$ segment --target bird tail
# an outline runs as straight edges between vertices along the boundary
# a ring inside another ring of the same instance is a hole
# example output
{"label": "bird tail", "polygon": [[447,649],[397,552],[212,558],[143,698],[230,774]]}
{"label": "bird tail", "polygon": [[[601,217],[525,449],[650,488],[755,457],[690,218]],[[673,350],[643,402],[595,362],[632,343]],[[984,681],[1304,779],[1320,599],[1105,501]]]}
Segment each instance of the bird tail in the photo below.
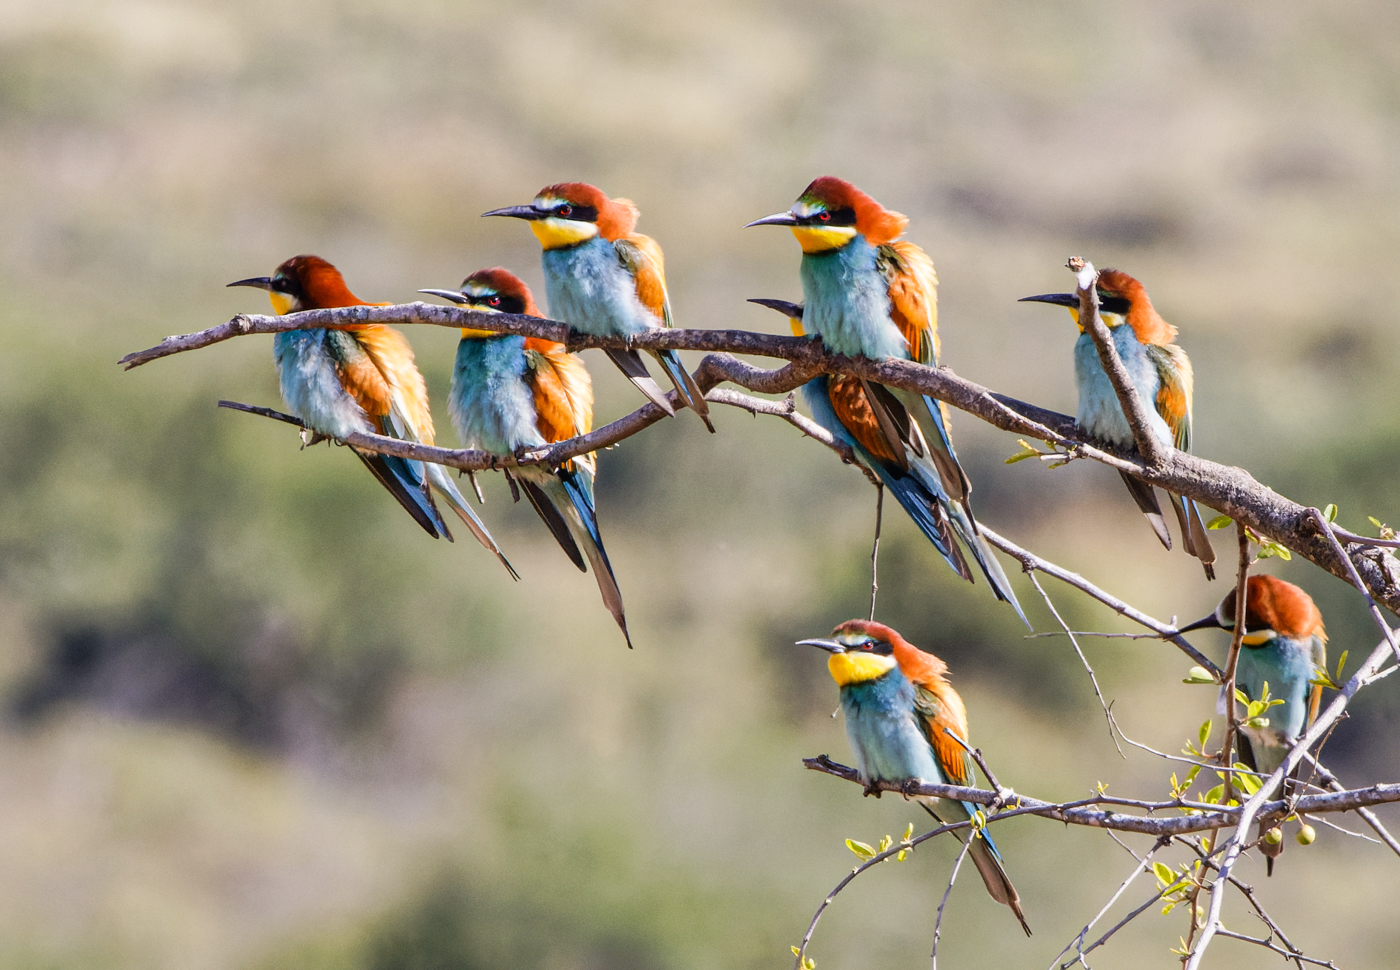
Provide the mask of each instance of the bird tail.
{"label": "bird tail", "polygon": [[426,532],[434,538],[445,537],[451,542],[452,537],[426,486],[421,469],[421,463],[409,461],[398,457],[363,451],[352,447],[353,451],[377,479]]}
{"label": "bird tail", "polygon": [[1215,576],[1213,565],[1216,557],[1208,538],[1199,508],[1194,501],[1168,492],[1170,502],[1177,518],[1182,537],[1182,545],[1185,551],[1200,560],[1208,580],[1213,580]]}
{"label": "bird tail", "polygon": [[956,455],[940,402],[928,396],[905,390],[895,390],[894,393],[907,408],[923,431],[923,437],[928,446],[931,459],[937,469],[945,491],[954,500],[968,506],[971,484]]}
{"label": "bird tail", "polygon": [[686,368],[675,351],[655,351],[653,355],[661,365],[674,385],[680,397],[697,415],[703,421],[710,433],[714,433],[715,429],[710,419],[708,403],[693,377]]}
{"label": "bird tail", "polygon": [[942,497],[933,492],[915,474],[906,474],[877,461],[872,461],[868,464],[874,468],[881,481],[956,573],[964,579],[971,581],[972,575],[965,558],[954,539],[953,527]]}
{"label": "bird tail", "polygon": [[974,837],[969,853],[981,876],[989,894],[994,900],[1007,906],[1013,911],[1027,936],[1032,933],[1021,906],[1019,895],[1006,872],[1002,858],[994,843],[985,831],[979,831]]}
{"label": "bird tail", "polygon": [[584,569],[583,555],[590,563],[604,603],[622,632],[629,648],[633,647],[626,622],[622,597],[611,565],[603,545],[596,517],[591,473],[576,465],[571,469],[561,468],[551,473],[535,469],[533,475],[523,468],[517,476],[532,504],[570,558],[580,569]]}
{"label": "bird tail", "polygon": [[1166,549],[1171,550],[1171,539],[1157,498],[1152,486],[1124,472],[1119,472],[1135,503],[1147,519],[1154,532]]}
{"label": "bird tail", "polygon": [[997,598],[1010,604],[1027,627],[1033,629],[1017,600],[1008,578],[995,554],[978,528],[969,510],[959,503],[953,502],[948,505],[953,528],[971,552],[978,563]]}
{"label": "bird tail", "polygon": [[674,408],[658,384],[651,376],[640,356],[636,351],[605,348],[605,353],[647,398],[665,411],[668,416],[674,416]]}
{"label": "bird tail", "polygon": [[433,463],[424,463],[424,467],[427,481],[444,499],[484,547],[495,555],[514,580],[518,581],[520,577],[480,519],[467,503],[443,466]]}

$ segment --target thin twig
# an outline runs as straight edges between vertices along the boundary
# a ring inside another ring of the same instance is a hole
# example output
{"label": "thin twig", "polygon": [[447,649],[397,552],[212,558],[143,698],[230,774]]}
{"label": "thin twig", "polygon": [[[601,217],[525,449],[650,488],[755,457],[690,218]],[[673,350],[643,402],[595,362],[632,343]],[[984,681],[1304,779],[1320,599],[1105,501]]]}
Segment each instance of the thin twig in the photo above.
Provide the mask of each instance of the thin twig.
{"label": "thin twig", "polygon": [[1227,930],[1222,927],[1216,930],[1218,935],[1262,946],[1288,959],[1300,963],[1306,963],[1335,970],[1340,970],[1333,961],[1322,961],[1299,954],[1295,954],[1277,946],[1268,939],[1253,938],[1246,935]]}
{"label": "thin twig", "polygon": [[1027,574],[1033,584],[1042,597],[1053,616],[1069,639],[1084,668],[1088,674],[1095,694],[1100,703],[1106,718],[1110,736],[1121,757],[1126,757],[1115,733],[1114,722],[1110,713],[1110,706],[1104,698],[1093,669],[1083,652],[1076,637],[1063,619],[1052,601],[1039,582],[1035,572],[1027,570]]}
{"label": "thin twig", "polygon": [[[1384,843],[1400,856],[1400,842],[1386,828],[1376,815],[1368,809],[1358,808],[1356,812],[1376,833]],[[1304,752],[1304,757],[1323,784],[1333,791],[1345,790],[1345,787],[1336,776],[1308,752]]]}
{"label": "thin twig", "polygon": [[1040,571],[1078,589],[1112,609],[1117,613],[1156,633],[1174,644],[1196,663],[1211,673],[1218,681],[1223,680],[1223,673],[1216,664],[1190,644],[1174,627],[1156,619],[1101,589],[1078,574],[1063,568],[1019,546],[983,525],[980,530],[990,543],[1021,563],[1025,572]]}
{"label": "thin twig", "polygon": [[1393,651],[1397,659],[1400,660],[1400,646],[1387,622],[1381,614],[1378,606],[1361,577],[1351,557],[1340,544],[1331,525],[1319,509],[1311,507],[1308,512],[1317,528],[1328,539],[1334,550],[1345,563],[1351,583],[1360,591],[1367,601],[1368,609]]}
{"label": "thin twig", "polygon": [[965,840],[956,858],[949,877],[948,883],[938,908],[932,943],[931,956],[931,970],[937,970],[937,951],[941,930],[941,924],[945,907],[959,872],[962,863],[970,849],[976,835],[974,834]]}
{"label": "thin twig", "polygon": [[882,522],[884,488],[883,483],[877,482],[877,500],[874,536],[871,558],[872,575],[869,619],[874,622],[878,587],[878,556]]}
{"label": "thin twig", "polygon": [[1056,962],[1073,948],[1078,954],[1080,963],[1084,954],[1083,946],[1088,933],[1103,917],[1135,880],[1140,875],[1148,869],[1153,855],[1171,842],[1171,837],[1164,837],[1158,839],[1151,848],[1143,857],[1139,858],[1125,844],[1124,848],[1133,854],[1138,863],[1098,913],[1082,928],[1073,941],[1065,946],[1052,960],[1047,970],[1053,970]]}

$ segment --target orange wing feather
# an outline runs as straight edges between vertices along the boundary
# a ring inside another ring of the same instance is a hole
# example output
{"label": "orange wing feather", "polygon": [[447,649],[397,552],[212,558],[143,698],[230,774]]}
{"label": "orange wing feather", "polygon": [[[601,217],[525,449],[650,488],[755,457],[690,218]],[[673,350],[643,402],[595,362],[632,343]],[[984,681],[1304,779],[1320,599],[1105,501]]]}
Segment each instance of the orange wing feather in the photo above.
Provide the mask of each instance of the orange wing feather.
{"label": "orange wing feather", "polygon": [[[529,364],[525,377],[530,386],[537,413],[537,426],[547,442],[552,443],[587,433],[592,429],[592,393],[590,376],[581,358],[567,352],[562,344],[535,338],[527,338],[525,348]],[[591,471],[594,467],[593,455],[587,455],[574,459]]]}
{"label": "orange wing feather", "polygon": [[924,696],[916,700],[916,705],[924,718],[928,736],[940,766],[951,784],[970,785],[973,781],[971,758],[966,750],[945,732],[945,728],[970,745],[966,710],[963,702],[946,678],[947,666],[943,661],[899,638],[891,638],[894,655],[903,673]]}
{"label": "orange wing feather", "polygon": [[931,259],[920,247],[906,240],[898,240],[879,247],[878,264],[887,282],[891,308],[891,316],[905,338],[912,358],[921,363],[936,366],[940,349],[937,327],[937,276]]}
{"label": "orange wing feather", "polygon": [[828,380],[828,393],[836,416],[858,442],[877,459],[903,466],[903,456],[894,455],[892,447],[868,401],[865,391],[858,379],[844,376],[830,376]]}
{"label": "orange wing feather", "polygon": [[428,403],[426,384],[415,364],[413,351],[406,337],[391,327],[379,325],[367,325],[352,332],[367,353],[390,390],[392,408],[385,410],[396,410],[409,425],[408,431],[417,440],[425,444],[433,444],[435,431]]}
{"label": "orange wing feather", "polygon": [[636,280],[638,300],[655,315],[664,326],[671,327],[671,316],[664,274],[664,256],[660,246],[653,238],[637,233],[632,233],[614,242],[619,254]]}
{"label": "orange wing feather", "polygon": [[1155,403],[1156,409],[1172,432],[1175,446],[1180,450],[1189,451],[1191,446],[1193,371],[1189,359],[1179,346],[1174,344],[1148,345],[1147,352],[1156,364],[1159,377],[1159,389]]}

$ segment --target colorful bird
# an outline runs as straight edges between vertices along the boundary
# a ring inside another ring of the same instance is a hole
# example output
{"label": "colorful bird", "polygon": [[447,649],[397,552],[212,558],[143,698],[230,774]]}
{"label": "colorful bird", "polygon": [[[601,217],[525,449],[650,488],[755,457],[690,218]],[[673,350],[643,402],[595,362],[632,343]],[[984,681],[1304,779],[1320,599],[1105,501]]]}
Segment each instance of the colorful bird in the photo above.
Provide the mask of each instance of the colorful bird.
{"label": "colorful bird", "polygon": [[[582,332],[597,336],[632,337],[658,327],[672,327],[672,316],[664,276],[664,256],[657,241],[633,231],[640,213],[630,199],[611,199],[595,186],[578,182],[552,185],[542,189],[531,204],[487,211],[483,216],[507,216],[527,220],[543,247],[543,266],[551,314]],[[692,409],[713,433],[707,401],[675,351],[652,351],[674,385],[682,403]],[[642,392],[670,415],[675,411],[636,351],[608,349],[605,353]]]}
{"label": "colorful bird", "polygon": [[[972,787],[974,779],[966,712],[962,700],[945,677],[948,668],[940,659],[913,646],[891,627],[855,618],[836,627],[831,638],[798,641],[829,651],[828,668],[839,688],[847,733],[861,778],[868,788],[880,781],[902,785],[911,781]],[[1031,932],[1021,907],[1019,895],[1007,875],[1001,854],[984,828],[975,834],[969,852],[992,898],[1012,909],[1028,936]],[[968,820],[979,807],[973,803],[917,795],[920,802],[943,824]]]}
{"label": "colorful bird", "polygon": [[[1326,636],[1322,616],[1310,596],[1298,586],[1269,575],[1255,575],[1248,578],[1245,629],[1236,669],[1236,686],[1253,702],[1268,698],[1279,702],[1263,713],[1264,726],[1241,725],[1237,737],[1239,761],[1262,775],[1270,775],[1283,763],[1294,743],[1305,733],[1317,716],[1323,687],[1313,681],[1326,672]],[[1181,632],[1213,627],[1234,632],[1235,626],[1236,594],[1231,591],[1211,615],[1181,628]],[[1267,861],[1268,872],[1272,875],[1273,859],[1282,852],[1282,843],[1259,842]]]}
{"label": "colorful bird", "polygon": [[[819,336],[828,350],[848,356],[906,359],[936,367],[938,360],[936,277],[932,261],[919,246],[899,238],[909,219],[886,208],[848,182],[830,176],[813,180],[791,209],[748,224],[789,226],[802,247],[801,276],[805,298],[804,305],[758,300],[793,317],[793,333]],[[953,536],[958,535],[977,561],[997,597],[1010,603],[1025,620],[1009,581],[978,528],[969,505],[970,482],[959,463],[948,433],[948,416],[942,404],[928,396],[841,375],[817,377],[803,388],[815,420],[854,450],[858,458],[879,477],[956,572],[970,581],[973,576]]]}
{"label": "colorful bird", "polygon": [[[464,328],[457,352],[449,402],[451,417],[467,445],[506,457],[590,432],[593,400],[589,374],[580,356],[568,353],[563,344],[538,338]],[[574,564],[583,572],[590,561],[603,599],[631,647],[621,594],[601,539],[594,502],[595,459],[591,453],[571,459],[553,470],[539,465],[522,465],[512,471],[538,514]],[[432,289],[422,290],[475,310],[541,316],[526,284],[503,267],[477,271],[465,279],[459,292]]]}
{"label": "colorful bird", "polygon": [[[339,327],[291,330],[274,335],[274,351],[282,395],[289,408],[312,432],[342,440],[353,432],[366,432],[431,445],[435,435],[424,380],[414,363],[412,348],[402,334],[386,325],[348,324]],[[486,549],[495,554],[514,579],[518,576],[487,529],[467,504],[442,466],[364,451],[350,448],[430,536],[452,537],[433,500],[429,486],[444,498]],[[282,263],[271,277],[249,278],[228,285],[266,289],[275,312],[280,315],[306,310],[368,305],[350,292],[340,272],[330,263],[314,255],[299,255]]]}
{"label": "colorful bird", "polygon": [[[1187,354],[1173,341],[1179,332],[1156,312],[1141,282],[1114,268],[1099,272],[1100,315],[1113,338],[1114,345],[1148,411],[1151,432],[1165,444],[1190,452],[1192,431],[1193,370]],[[1079,395],[1077,422],[1088,434],[1124,449],[1135,449],[1135,439],[1091,337],[1080,324],[1080,335],[1075,346],[1075,372]],[[1214,552],[1195,502],[1168,492],[1182,535],[1183,548],[1202,562],[1207,579],[1214,579]],[[1164,547],[1171,549],[1171,539],[1153,487],[1124,472],[1122,479]],[[1079,299],[1076,293],[1057,293],[1027,297],[1020,300],[1065,305],[1079,325]]]}

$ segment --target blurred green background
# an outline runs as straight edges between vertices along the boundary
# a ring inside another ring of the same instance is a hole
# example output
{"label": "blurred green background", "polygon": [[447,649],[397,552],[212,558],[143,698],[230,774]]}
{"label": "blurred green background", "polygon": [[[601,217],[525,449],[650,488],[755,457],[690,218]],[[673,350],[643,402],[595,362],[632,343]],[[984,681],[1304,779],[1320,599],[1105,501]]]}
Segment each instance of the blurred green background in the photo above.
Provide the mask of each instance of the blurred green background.
{"label": "blurred green background", "polygon": [[[855,860],[841,842],[900,832],[923,813],[800,768],[800,756],[850,757],[821,656],[791,643],[865,610],[874,495],[863,477],[781,423],[721,408],[713,438],[683,414],[600,456],[599,509],[638,648],[625,651],[589,577],[575,572],[531,513],[491,479],[484,514],[525,578],[517,586],[472,542],[430,542],[346,453],[302,450],[288,427],[214,408],[220,397],[278,406],[268,337],[245,338],[122,373],[121,354],[267,306],[257,293],[223,287],[305,251],[329,257],[364,299],[401,301],[500,263],[539,287],[538,246],[522,225],[477,217],[559,180],[582,179],[638,201],[644,230],[665,245],[677,324],[785,331],[785,321],[744,298],[799,296],[797,247],[787,233],[739,227],[787,205],[816,174],[842,174],[903,213],[940,268],[944,357],[961,375],[1042,405],[1073,411],[1068,315],[1015,299],[1069,286],[1063,260],[1074,253],[1140,276],[1197,366],[1197,449],[1308,503],[1337,502],[1349,528],[1400,517],[1393,479],[1400,428],[1392,387],[1400,324],[1400,7],[1378,0],[1276,3],[945,2],[467,3],[6,0],[0,4],[0,405],[0,694],[0,968],[313,968],[357,970],[784,967],[815,906]],[[1009,611],[951,575],[904,515],[886,518],[879,617],[950,661],[979,742],[1006,784],[1044,798],[1078,798],[1102,780],[1117,794],[1164,795],[1170,766],[1146,754],[1117,755],[1084,672],[1063,638],[1028,639]],[[1184,555],[1161,550],[1110,472],[1001,464],[1017,443],[963,416],[955,427],[986,523],[1163,618],[1203,616],[1225,592]],[[1102,834],[1022,818],[997,831],[1036,935],[1028,940],[967,872],[949,902],[941,952],[947,967],[1043,966],[1104,903],[1133,861]],[[1243,875],[1305,951],[1351,968],[1393,966],[1395,857],[1326,828],[1310,850],[1291,846],[1271,881],[1252,860]],[[922,967],[953,851],[950,842],[864,876],[831,908],[810,951],[822,968]],[[1181,685],[1186,659],[1152,640],[1085,642],[1125,731],[1173,752],[1215,708],[1212,690]],[[1400,685],[1388,680],[1363,695],[1326,750],[1347,781],[1395,780]],[[1365,653],[1377,637],[1357,595],[1304,562],[1265,567],[1307,586],[1327,616],[1332,655]],[[1170,966],[1185,916],[1149,912],[1100,953],[1094,967]],[[444,443],[456,442],[442,409],[456,335],[424,326],[410,332],[433,393]],[[590,355],[603,421],[641,403],[605,359]],[[1078,629],[1127,629],[1107,611],[1050,582],[1049,593]],[[1219,939],[1211,965],[1274,966],[1267,952]],[[1053,623],[1031,586],[1015,580],[1037,630]],[[1223,575],[1232,573],[1233,537],[1218,534]],[[1260,932],[1234,899],[1228,926]],[[1223,635],[1196,641],[1219,657]]]}

